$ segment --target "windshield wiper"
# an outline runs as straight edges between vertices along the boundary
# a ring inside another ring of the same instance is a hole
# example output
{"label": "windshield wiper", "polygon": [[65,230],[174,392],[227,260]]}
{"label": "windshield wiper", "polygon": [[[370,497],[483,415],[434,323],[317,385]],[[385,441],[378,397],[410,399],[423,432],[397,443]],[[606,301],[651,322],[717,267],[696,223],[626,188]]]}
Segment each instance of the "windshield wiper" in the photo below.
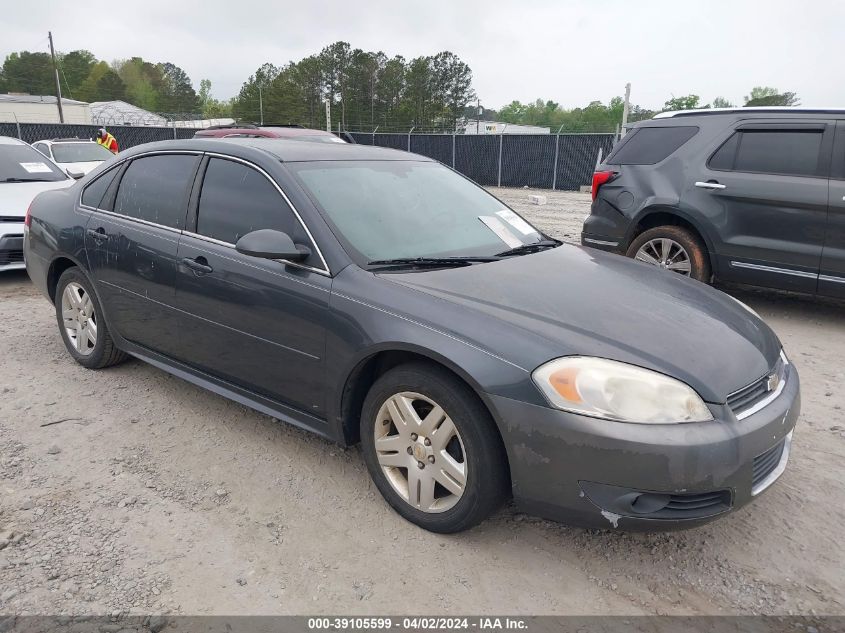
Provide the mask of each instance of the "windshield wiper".
{"label": "windshield wiper", "polygon": [[521,255],[533,253],[550,248],[556,247],[562,244],[561,240],[551,239],[546,239],[530,244],[526,244],[498,253],[495,257],[505,257]]}
{"label": "windshield wiper", "polygon": [[439,258],[431,257],[401,258],[374,260],[368,262],[368,266],[385,266],[390,267],[394,266],[415,267],[451,267],[466,266],[475,263],[489,262],[496,261],[496,257],[480,257],[445,257]]}
{"label": "windshield wiper", "polygon": [[11,177],[3,179],[3,182],[10,183],[38,182],[50,182],[53,180],[42,178],[24,178]]}

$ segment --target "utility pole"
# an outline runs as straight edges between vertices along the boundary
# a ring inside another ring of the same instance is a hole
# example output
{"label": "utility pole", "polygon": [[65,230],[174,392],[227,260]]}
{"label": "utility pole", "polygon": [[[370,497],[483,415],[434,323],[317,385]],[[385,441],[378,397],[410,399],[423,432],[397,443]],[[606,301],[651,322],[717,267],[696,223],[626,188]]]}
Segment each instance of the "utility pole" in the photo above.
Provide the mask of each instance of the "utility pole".
{"label": "utility pole", "polygon": [[259,98],[260,120],[260,125],[263,126],[264,124],[263,101],[262,88],[260,81],[258,84]]}
{"label": "utility pole", "polygon": [[48,36],[52,61],[54,68],[54,75],[55,79],[57,103],[60,123],[64,124],[64,120],[60,85],[58,67],[56,61],[52,36],[51,32],[48,31]]}
{"label": "utility pole", "polygon": [[476,115],[477,113],[476,124],[476,135],[480,134],[479,133],[480,123],[480,118],[482,114],[483,111],[480,105],[480,99],[478,99],[477,102],[477,108]]}
{"label": "utility pole", "polygon": [[325,100],[326,118],[326,131],[331,133],[331,103],[330,98],[327,97]]}
{"label": "utility pole", "polygon": [[630,104],[630,100],[631,84],[627,82],[626,86],[624,103],[623,108],[623,114],[620,134],[619,138],[621,139],[626,133],[626,125],[628,120]]}

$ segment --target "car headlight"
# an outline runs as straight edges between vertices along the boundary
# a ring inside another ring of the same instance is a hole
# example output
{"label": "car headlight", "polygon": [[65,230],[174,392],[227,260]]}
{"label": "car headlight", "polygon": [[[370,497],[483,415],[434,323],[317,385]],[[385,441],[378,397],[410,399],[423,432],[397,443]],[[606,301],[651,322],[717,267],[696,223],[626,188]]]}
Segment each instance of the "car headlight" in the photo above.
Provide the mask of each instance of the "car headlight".
{"label": "car headlight", "polygon": [[698,394],[685,383],[657,372],[621,362],[589,357],[564,357],[549,362],[536,369],[532,375],[534,381],[552,405],[559,409],[589,416],[630,423],[659,424],[708,421],[713,419],[711,412]]}

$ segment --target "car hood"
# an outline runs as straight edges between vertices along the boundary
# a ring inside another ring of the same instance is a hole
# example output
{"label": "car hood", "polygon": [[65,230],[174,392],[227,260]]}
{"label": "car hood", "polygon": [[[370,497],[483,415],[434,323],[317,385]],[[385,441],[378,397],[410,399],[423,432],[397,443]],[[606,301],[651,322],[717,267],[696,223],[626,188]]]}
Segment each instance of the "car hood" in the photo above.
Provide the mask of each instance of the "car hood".
{"label": "car hood", "polygon": [[47,182],[0,183],[0,216],[11,217],[19,216],[23,220],[30,204],[37,194],[46,191],[65,188],[71,186],[75,181],[71,179],[61,181]]}
{"label": "car hood", "polygon": [[[451,319],[451,331],[531,370],[550,359],[570,355],[587,355],[617,360],[652,369],[685,381],[709,402],[724,403],[727,395],[764,375],[776,362],[781,346],[772,329],[729,296],[706,285],[626,258],[568,244],[543,252],[483,264],[433,271],[379,274],[381,278],[473,311],[473,319]],[[505,330],[495,324],[506,324]]]}

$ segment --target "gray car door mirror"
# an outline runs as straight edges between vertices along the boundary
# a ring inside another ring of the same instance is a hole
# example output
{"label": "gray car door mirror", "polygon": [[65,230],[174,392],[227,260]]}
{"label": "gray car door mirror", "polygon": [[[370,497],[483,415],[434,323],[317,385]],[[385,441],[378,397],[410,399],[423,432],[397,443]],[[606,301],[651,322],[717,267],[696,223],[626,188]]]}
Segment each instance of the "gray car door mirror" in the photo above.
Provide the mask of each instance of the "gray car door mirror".
{"label": "gray car door mirror", "polygon": [[310,254],[310,249],[301,245],[295,245],[290,236],[282,231],[270,229],[260,229],[242,236],[237,242],[235,247],[238,252],[247,255],[270,259],[286,259],[292,261],[300,261],[306,259]]}
{"label": "gray car door mirror", "polygon": [[81,179],[85,174],[82,172],[77,172],[70,169],[66,170],[67,175],[76,180]]}

